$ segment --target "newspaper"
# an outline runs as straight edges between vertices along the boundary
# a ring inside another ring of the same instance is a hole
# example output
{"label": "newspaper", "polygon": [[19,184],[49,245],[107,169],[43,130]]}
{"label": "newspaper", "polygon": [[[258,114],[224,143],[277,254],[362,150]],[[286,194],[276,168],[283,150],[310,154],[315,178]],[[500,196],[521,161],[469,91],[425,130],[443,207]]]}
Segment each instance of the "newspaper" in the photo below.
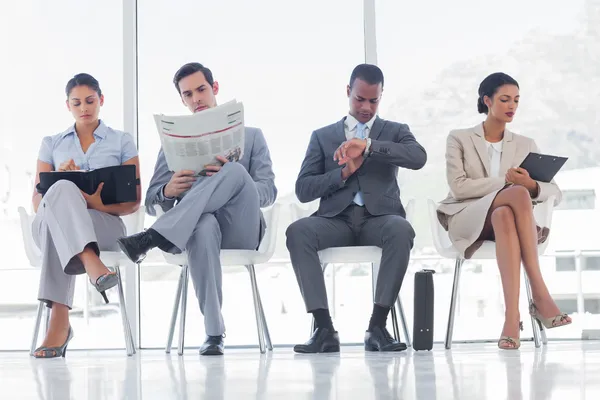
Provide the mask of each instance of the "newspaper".
{"label": "newspaper", "polygon": [[227,103],[187,116],[168,116],[161,114],[154,114],[155,120],[160,137],[163,151],[170,171],[192,170],[197,175],[206,175],[205,165],[222,165],[215,157],[220,155],[231,161],[239,161],[243,156],[245,135],[244,114],[243,103],[233,100]]}

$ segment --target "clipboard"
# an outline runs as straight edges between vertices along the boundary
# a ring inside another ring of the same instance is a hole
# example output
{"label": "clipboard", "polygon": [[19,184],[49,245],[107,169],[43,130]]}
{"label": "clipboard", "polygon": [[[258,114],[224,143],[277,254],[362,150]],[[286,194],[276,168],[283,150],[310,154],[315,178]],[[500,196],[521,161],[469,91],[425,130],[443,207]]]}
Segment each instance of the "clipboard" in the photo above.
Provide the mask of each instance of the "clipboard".
{"label": "clipboard", "polygon": [[530,152],[519,167],[527,170],[531,178],[537,181],[549,183],[563,166],[569,158],[565,157],[561,157]]}
{"label": "clipboard", "polygon": [[60,180],[67,180],[72,182],[81,190],[88,194],[94,194],[101,182],[105,182],[101,193],[101,197],[104,204],[108,205],[129,202],[137,201],[137,191],[136,187],[139,183],[136,178],[136,165],[119,165],[88,171],[82,171],[40,172],[40,183],[36,186],[36,190],[43,196],[52,185]]}

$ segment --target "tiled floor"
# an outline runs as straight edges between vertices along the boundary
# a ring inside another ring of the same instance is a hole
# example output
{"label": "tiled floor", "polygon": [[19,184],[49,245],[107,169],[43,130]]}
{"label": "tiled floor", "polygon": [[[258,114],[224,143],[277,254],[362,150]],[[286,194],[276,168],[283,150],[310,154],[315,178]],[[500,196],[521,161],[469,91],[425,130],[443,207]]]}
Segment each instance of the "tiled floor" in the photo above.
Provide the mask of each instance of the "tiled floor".
{"label": "tiled floor", "polygon": [[122,351],[69,352],[66,359],[36,360],[23,353],[0,353],[0,399],[238,399],[462,399],[559,400],[600,399],[600,342],[552,342],[544,349],[535,349],[529,341],[518,351],[501,351],[491,344],[455,345],[451,351],[445,351],[440,344],[431,352],[366,353],[359,347],[344,347],[339,355],[295,355],[290,348],[278,348],[270,355],[260,355],[257,350],[228,350],[225,357],[201,357],[191,348],[182,357],[146,350],[129,359]]}

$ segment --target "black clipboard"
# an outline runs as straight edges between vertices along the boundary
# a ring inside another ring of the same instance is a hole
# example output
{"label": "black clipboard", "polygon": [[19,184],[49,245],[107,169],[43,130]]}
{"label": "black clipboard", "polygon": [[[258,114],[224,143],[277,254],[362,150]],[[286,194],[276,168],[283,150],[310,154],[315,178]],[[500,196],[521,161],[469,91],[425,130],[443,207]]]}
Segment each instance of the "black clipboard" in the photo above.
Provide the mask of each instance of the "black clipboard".
{"label": "black clipboard", "polygon": [[137,191],[136,187],[139,183],[136,178],[136,165],[119,165],[88,171],[82,171],[40,172],[40,183],[36,186],[36,190],[43,195],[46,193],[53,184],[60,180],[67,180],[73,182],[79,189],[88,194],[93,195],[102,181],[104,184],[101,194],[102,201],[105,205],[137,201]]}
{"label": "black clipboard", "polygon": [[530,152],[521,164],[520,167],[528,171],[529,175],[533,180],[548,183],[552,181],[552,180],[568,159],[567,157],[561,157]]}

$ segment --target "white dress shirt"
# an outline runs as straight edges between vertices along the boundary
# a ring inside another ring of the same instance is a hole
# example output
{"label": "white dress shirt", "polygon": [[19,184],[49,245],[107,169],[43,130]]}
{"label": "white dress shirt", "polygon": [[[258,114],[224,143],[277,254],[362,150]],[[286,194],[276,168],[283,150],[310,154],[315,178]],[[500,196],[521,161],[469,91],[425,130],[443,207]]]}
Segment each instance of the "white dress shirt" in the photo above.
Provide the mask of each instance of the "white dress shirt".
{"label": "white dress shirt", "polygon": [[490,161],[490,177],[500,177],[500,167],[502,152],[503,144],[503,140],[499,142],[493,143],[486,140],[486,143],[488,154]]}

